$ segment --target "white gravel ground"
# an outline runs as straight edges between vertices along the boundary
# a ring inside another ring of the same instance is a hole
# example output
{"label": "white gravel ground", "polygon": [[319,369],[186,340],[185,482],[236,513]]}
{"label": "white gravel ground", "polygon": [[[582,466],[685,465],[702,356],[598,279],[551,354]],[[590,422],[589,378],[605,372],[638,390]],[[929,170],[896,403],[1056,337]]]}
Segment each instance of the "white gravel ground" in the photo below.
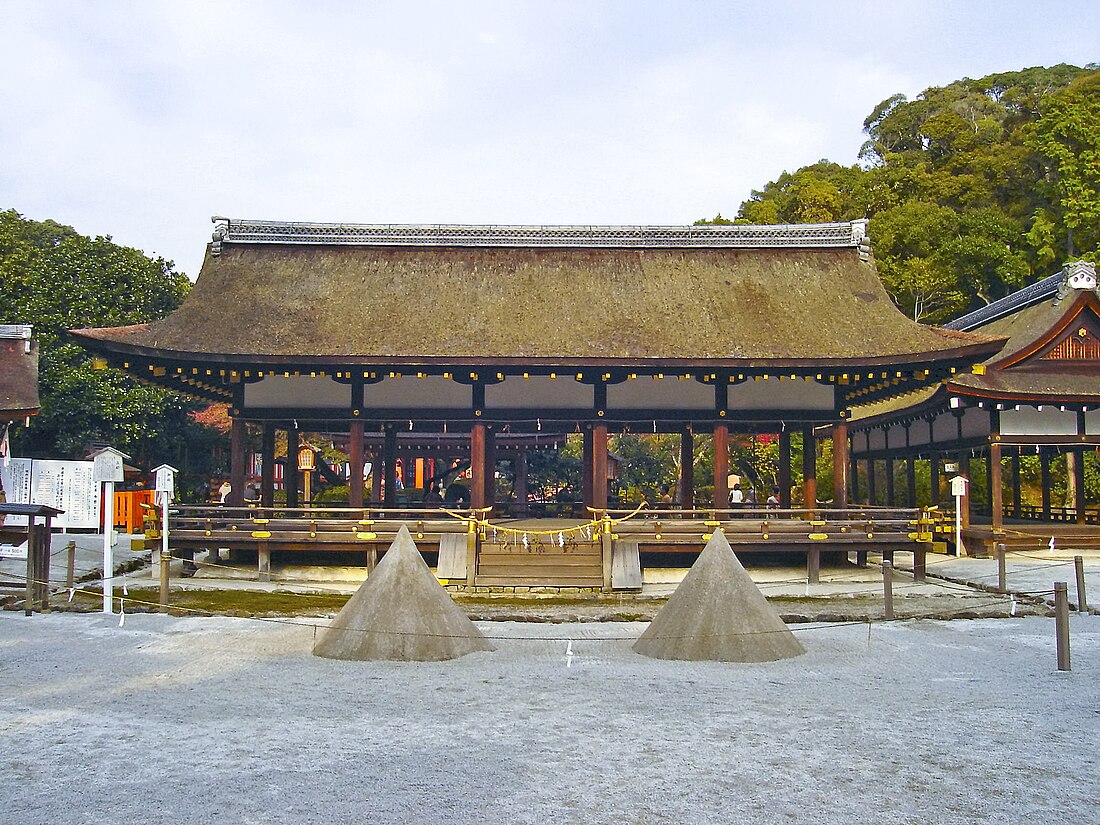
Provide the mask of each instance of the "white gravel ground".
{"label": "white gravel ground", "polygon": [[917,622],[798,628],[809,654],[775,663],[734,665],[649,660],[629,650],[643,624],[481,624],[499,649],[450,662],[426,664],[347,662],[311,657],[312,628],[243,619],[128,615],[124,624],[102,615],[0,613],[0,820],[15,823],[588,823],[854,823],[1099,822],[1100,616],[1073,616],[1073,672],[1056,672],[1053,619]]}

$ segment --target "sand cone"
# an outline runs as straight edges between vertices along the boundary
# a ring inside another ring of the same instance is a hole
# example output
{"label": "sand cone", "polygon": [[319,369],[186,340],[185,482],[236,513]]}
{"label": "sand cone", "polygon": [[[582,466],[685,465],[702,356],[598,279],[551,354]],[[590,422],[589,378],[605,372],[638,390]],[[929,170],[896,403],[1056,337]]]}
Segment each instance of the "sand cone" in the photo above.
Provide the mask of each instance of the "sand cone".
{"label": "sand cone", "polygon": [[373,572],[343,608],[329,627],[323,631],[314,647],[314,655],[335,659],[356,660],[440,661],[459,657],[475,651],[491,651],[495,649],[440,585],[423,559],[406,527],[402,525],[394,541]]}
{"label": "sand cone", "polygon": [[771,661],[801,655],[806,650],[786,626],[774,607],[766,600],[734,554],[722,531],[717,529],[684,579],[633,647],[636,652],[653,658],[698,661],[751,662]]}

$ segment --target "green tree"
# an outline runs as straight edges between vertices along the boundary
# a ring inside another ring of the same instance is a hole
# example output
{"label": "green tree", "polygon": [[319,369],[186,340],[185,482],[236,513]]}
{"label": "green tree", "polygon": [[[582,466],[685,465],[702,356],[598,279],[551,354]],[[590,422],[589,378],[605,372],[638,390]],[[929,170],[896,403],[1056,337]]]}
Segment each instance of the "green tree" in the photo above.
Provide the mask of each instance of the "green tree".
{"label": "green tree", "polygon": [[1029,136],[1029,142],[1048,162],[1047,183],[1053,191],[1053,201],[1066,232],[1067,255],[1073,256],[1077,249],[1095,255],[1100,239],[1100,71],[1077,78],[1065,89],[1038,102],[1041,114]]}
{"label": "green tree", "polygon": [[150,259],[137,250],[118,246],[107,237],[89,238],[55,222],[28,220],[12,209],[0,213],[0,322],[33,324],[40,351],[40,397],[42,408],[30,427],[16,432],[12,448],[29,455],[76,458],[94,443],[107,443],[129,453],[144,464],[169,460],[185,471],[180,487],[199,486],[219,434],[196,423],[190,417],[196,406],[181,396],[139,383],[114,371],[94,369],[92,358],[65,333],[68,328],[118,326],[141,323],[162,317],[179,305],[191,284],[163,258]]}
{"label": "green tree", "polygon": [[882,277],[901,308],[916,319],[935,323],[993,301],[1040,276],[1072,254],[1094,255],[1100,240],[1100,70],[1062,64],[965,79],[925,90],[913,101],[898,93],[879,103],[863,123],[867,139],[860,153],[861,166],[846,166],[825,160],[779,176],[742,202],[734,223],[801,223],[871,218],[870,235]]}

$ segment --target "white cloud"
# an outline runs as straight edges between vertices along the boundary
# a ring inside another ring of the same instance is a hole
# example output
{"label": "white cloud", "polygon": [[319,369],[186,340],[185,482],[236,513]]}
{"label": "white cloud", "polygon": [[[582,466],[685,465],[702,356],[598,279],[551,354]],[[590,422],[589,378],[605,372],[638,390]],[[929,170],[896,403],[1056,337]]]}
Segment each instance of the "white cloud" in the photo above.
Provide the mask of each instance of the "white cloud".
{"label": "white cloud", "polygon": [[743,198],[780,173],[823,158],[854,163],[863,119],[881,99],[961,77],[1064,61],[1080,64],[1097,58],[1086,32],[1095,31],[1098,13],[1091,3],[1007,4],[996,16],[961,4],[813,4],[639,3],[375,3],[143,2],[81,5],[44,0],[0,3],[0,207],[68,223],[171,258],[195,276],[213,213],[286,219],[367,221],[674,223],[736,209]]}

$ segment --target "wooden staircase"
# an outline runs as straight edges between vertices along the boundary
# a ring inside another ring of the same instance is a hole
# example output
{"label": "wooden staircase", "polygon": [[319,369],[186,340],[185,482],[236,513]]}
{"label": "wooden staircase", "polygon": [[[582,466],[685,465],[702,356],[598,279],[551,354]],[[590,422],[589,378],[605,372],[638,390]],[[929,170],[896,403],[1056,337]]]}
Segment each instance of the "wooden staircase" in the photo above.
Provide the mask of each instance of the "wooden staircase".
{"label": "wooden staircase", "polygon": [[597,542],[576,544],[562,548],[552,545],[525,548],[520,545],[483,542],[480,546],[476,586],[494,586],[602,587],[603,573],[601,547]]}

